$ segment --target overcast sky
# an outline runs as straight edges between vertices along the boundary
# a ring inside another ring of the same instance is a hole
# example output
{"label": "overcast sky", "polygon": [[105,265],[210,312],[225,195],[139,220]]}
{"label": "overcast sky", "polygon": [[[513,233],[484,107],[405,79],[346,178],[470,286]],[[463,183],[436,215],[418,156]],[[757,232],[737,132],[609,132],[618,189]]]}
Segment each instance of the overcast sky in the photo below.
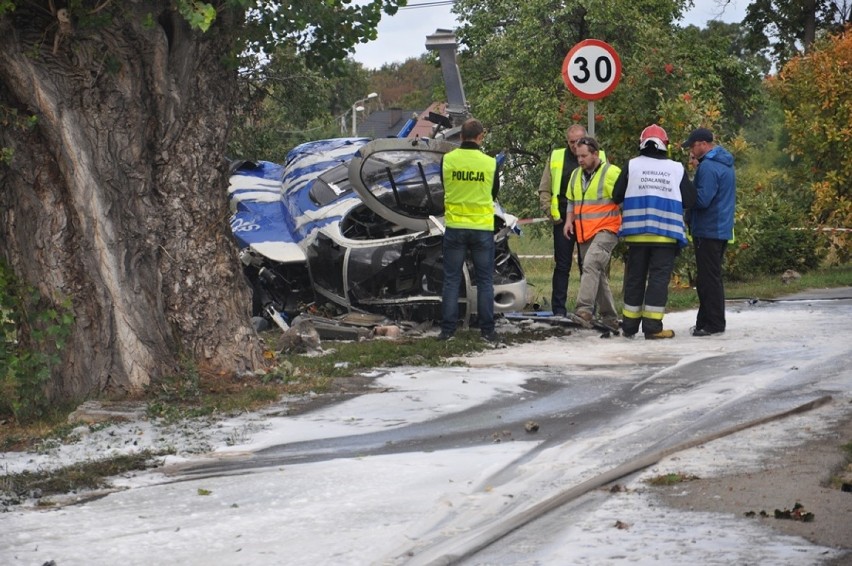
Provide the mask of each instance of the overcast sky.
{"label": "overcast sky", "polygon": [[[353,58],[368,68],[376,69],[387,63],[402,62],[410,58],[419,56],[425,52],[425,38],[439,28],[456,28],[456,20],[451,12],[452,0],[409,0],[408,5],[393,16],[384,16],[378,27],[378,39],[370,43],[358,46]],[[748,0],[730,0],[730,5],[722,12],[716,1],[706,0],[698,0],[695,7],[686,15],[684,23],[704,27],[709,19],[719,19],[726,22],[742,21],[746,10]]]}

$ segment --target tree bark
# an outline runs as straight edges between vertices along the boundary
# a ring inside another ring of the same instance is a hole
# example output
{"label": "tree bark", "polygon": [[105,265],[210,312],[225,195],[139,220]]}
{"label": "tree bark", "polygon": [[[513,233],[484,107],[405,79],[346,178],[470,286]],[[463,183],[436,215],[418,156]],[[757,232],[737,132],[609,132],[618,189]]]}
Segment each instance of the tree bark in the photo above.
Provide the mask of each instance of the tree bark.
{"label": "tree bark", "polygon": [[816,30],[817,26],[816,21],[816,13],[817,11],[816,0],[804,0],[802,10],[803,24],[803,44],[805,52],[810,52],[816,37]]}
{"label": "tree bark", "polygon": [[92,14],[93,2],[71,14],[73,29],[63,28],[47,2],[19,2],[16,10],[0,18],[0,107],[38,118],[33,129],[5,127],[0,132],[0,146],[14,150],[11,164],[0,165],[0,207],[3,256],[18,276],[55,304],[70,296],[75,318],[71,337],[53,379],[53,394],[76,399],[105,392],[131,393],[193,364],[201,372],[228,373],[252,370],[262,364],[258,339],[249,322],[250,295],[242,275],[227,220],[225,147],[235,93],[236,71],[225,66],[236,20],[223,11],[207,34],[192,31],[168,1],[109,3],[103,12]]}

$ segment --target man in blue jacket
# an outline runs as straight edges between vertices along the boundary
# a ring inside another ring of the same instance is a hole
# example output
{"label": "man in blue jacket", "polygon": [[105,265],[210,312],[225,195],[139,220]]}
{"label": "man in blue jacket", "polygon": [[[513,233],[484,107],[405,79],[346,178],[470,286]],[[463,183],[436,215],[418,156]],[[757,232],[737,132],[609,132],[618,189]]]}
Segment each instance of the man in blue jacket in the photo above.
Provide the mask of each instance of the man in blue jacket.
{"label": "man in blue jacket", "polygon": [[695,251],[697,270],[697,289],[699,305],[693,336],[703,337],[723,333],[726,327],[724,286],[722,276],[722,265],[728,241],[733,239],[736,186],[733,155],[714,143],[713,133],[707,128],[697,128],[681,146],[688,149],[699,162],[693,182],[697,190],[697,201],[691,211],[689,224]]}

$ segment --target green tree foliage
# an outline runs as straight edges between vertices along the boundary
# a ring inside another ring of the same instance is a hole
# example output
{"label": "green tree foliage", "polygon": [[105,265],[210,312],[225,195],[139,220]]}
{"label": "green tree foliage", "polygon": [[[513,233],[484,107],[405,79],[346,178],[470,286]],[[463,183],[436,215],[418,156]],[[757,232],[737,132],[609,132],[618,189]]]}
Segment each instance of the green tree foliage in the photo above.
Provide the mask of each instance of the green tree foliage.
{"label": "green tree foliage", "polygon": [[[229,153],[234,157],[283,161],[288,150],[303,142],[347,134],[352,103],[373,91],[379,92],[387,103],[385,88],[376,88],[370,80],[371,73],[347,57],[355,43],[366,42],[376,38],[375,27],[383,10],[388,14],[394,14],[398,6],[405,5],[405,0],[376,0],[356,6],[341,0],[327,2],[297,2],[284,8],[261,2],[250,10],[241,65],[243,79],[242,102],[235,120],[235,127],[229,142]],[[285,30],[281,29],[279,19],[288,22]],[[406,73],[399,73],[396,78],[405,77]]]}
{"label": "green tree foliage", "polygon": [[243,72],[242,104],[229,143],[230,156],[281,161],[289,149],[306,141],[348,135],[352,103],[372,92],[378,93],[380,102],[386,107],[395,107],[413,110],[423,110],[436,100],[444,99],[441,73],[434,56],[426,55],[400,63],[388,64],[377,70],[368,70],[351,59],[326,62],[322,69],[309,67],[306,59],[290,46],[279,48],[270,55],[266,64]]}
{"label": "green tree foliage", "polygon": [[346,58],[354,45],[376,39],[375,29],[382,12],[392,14],[407,0],[375,0],[357,6],[343,0],[331,0],[327,2],[294,2],[284,6],[263,2],[253,2],[247,13],[247,24],[242,37],[241,70],[241,104],[235,116],[235,126],[229,141],[229,154],[233,157],[282,161],[291,147],[310,140],[339,136],[343,133],[341,122],[351,110],[351,104],[369,92],[368,73],[360,64]]}
{"label": "green tree foliage", "polygon": [[359,64],[350,59],[327,63],[323,69],[310,68],[304,56],[295,52],[291,46],[282,46],[271,54],[266,65],[243,72],[241,104],[236,114],[234,129],[229,140],[229,155],[234,158],[262,159],[282,162],[290,148],[307,141],[338,136],[349,130],[341,128],[341,120],[346,119],[353,101],[363,97],[368,90],[368,72]]}
{"label": "green tree foliage", "polygon": [[473,113],[487,124],[490,130],[486,143],[490,150],[507,150],[506,177],[502,200],[521,214],[538,214],[535,192],[544,162],[551,148],[564,145],[564,131],[573,122],[585,123],[587,103],[568,92],[561,77],[562,61],[572,46],[583,39],[596,38],[613,45],[623,62],[621,83],[610,96],[596,102],[596,131],[611,161],[620,165],[637,152],[639,131],[655,121],[665,126],[674,145],[696,126],[721,127],[732,135],[738,119],[749,115],[759,100],[760,67],[737,57],[729,28],[682,30],[674,25],[687,5],[687,1],[663,0],[593,2],[538,0],[520,3],[495,0],[458,0],[454,9],[461,23],[458,34],[467,51],[462,54],[462,72]]}
{"label": "green tree foliage", "polygon": [[246,23],[241,37],[244,55],[249,53],[255,56],[272,53],[283,45],[291,46],[299,53],[304,55],[308,66],[324,68],[330,61],[342,60],[353,51],[353,46],[359,43],[365,43],[378,37],[376,29],[383,12],[389,15],[395,14],[399,6],[404,6],[408,0],[370,0],[356,4],[348,0],[299,1],[282,3],[259,0],[227,0],[216,4],[237,4],[245,9]]}
{"label": "green tree foliage", "polygon": [[837,32],[843,29],[844,25],[852,22],[852,3],[847,0],[754,0],[749,4],[743,24],[748,31],[746,38],[751,49],[762,50],[779,66],[804,50],[808,50],[821,32]]}
{"label": "green tree foliage", "polygon": [[[676,150],[689,131],[699,126],[711,127],[721,139],[734,138],[748,117],[763,104],[763,93],[759,60],[742,58],[736,48],[736,36],[728,26],[714,24],[705,29],[693,27],[662,30],[656,24],[640,28],[641,42],[649,47],[635,50],[623,59],[623,84],[601,105],[607,141],[619,148],[627,148],[627,154],[613,154],[624,160],[635,154],[638,134],[648,123],[656,122],[665,127]],[[654,43],[661,33],[669,33],[670,41],[660,44]]]}
{"label": "green tree foliage", "polygon": [[[792,58],[771,83],[773,92],[779,99],[785,111],[786,128],[789,135],[787,149],[795,164],[793,178],[801,188],[812,196],[811,219],[816,225],[827,230],[852,227],[852,194],[849,189],[852,176],[852,77],[852,27],[847,27],[845,32],[818,40],[810,54]],[[845,263],[851,258],[848,232],[826,231],[830,253],[828,258],[835,263]]]}
{"label": "green tree foliage", "polygon": [[445,98],[441,73],[440,69],[434,57],[429,55],[422,55],[418,58],[411,58],[402,63],[387,64],[370,73],[369,86],[368,92],[378,92],[385,106],[409,109],[426,109],[433,101]]}
{"label": "green tree foliage", "polygon": [[18,422],[26,422],[44,415],[49,406],[48,388],[52,370],[60,361],[60,352],[64,348],[71,329],[73,318],[70,309],[70,301],[66,300],[59,307],[51,305],[41,297],[37,291],[19,281],[4,262],[0,262],[0,323],[2,342],[0,346],[0,415],[13,415]]}
{"label": "green tree foliage", "polygon": [[701,73],[718,77],[718,86],[721,98],[722,107],[725,113],[721,118],[724,131],[734,132],[743,125],[750,116],[765,105],[765,93],[762,87],[762,79],[771,71],[771,61],[760,52],[750,48],[746,39],[746,33],[740,24],[709,21],[705,28],[698,29],[691,25],[683,31],[682,41],[691,48],[688,54],[684,54]]}
{"label": "green tree foliage", "polygon": [[765,92],[762,96],[763,104],[743,123],[742,133],[749,145],[761,149],[748,156],[749,163],[755,163],[766,169],[775,169],[782,170],[790,167],[792,162],[789,157],[784,151],[788,137],[784,127],[784,112],[777,97],[773,95],[769,88],[770,80],[765,78],[760,88]]}

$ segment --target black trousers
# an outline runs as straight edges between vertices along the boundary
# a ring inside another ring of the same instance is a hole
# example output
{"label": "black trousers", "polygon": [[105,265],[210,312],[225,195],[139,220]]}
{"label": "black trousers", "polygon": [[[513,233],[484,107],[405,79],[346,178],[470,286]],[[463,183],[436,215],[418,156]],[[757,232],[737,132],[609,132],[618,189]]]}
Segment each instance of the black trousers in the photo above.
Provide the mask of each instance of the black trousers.
{"label": "black trousers", "polygon": [[648,334],[658,333],[663,330],[663,317],[668,296],[668,289],[679,248],[675,245],[653,245],[628,243],[628,248],[624,286],[624,303],[622,328],[625,334],[630,335],[637,333],[641,327],[643,333]]}
{"label": "black trousers", "polygon": [[699,307],[696,320],[696,328],[712,332],[724,332],[726,327],[725,310],[725,295],[722,274],[722,265],[728,241],[715,239],[699,238],[694,238],[694,242],[697,271],[697,292],[699,300]]}
{"label": "black trousers", "polygon": [[[562,212],[562,221],[553,225],[553,245],[555,265],[552,277],[552,291],[551,300],[552,310],[555,315],[565,315],[567,311],[567,296],[570,272],[573,260],[573,256],[576,240],[573,235],[568,239],[563,234],[565,213]],[[579,271],[582,272],[582,262],[578,255],[578,263]]]}

